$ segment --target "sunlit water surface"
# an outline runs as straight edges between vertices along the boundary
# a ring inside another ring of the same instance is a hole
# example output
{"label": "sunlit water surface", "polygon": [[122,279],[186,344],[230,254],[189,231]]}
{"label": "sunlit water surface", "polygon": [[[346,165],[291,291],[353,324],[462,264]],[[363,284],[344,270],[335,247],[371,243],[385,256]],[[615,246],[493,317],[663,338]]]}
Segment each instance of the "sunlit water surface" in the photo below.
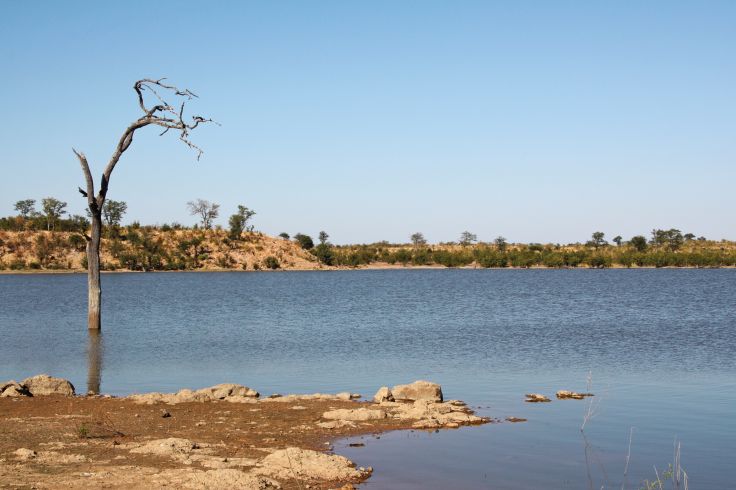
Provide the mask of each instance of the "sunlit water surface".
{"label": "sunlit water surface", "polygon": [[[196,388],[227,381],[245,384],[265,393],[358,391],[370,397],[379,386],[426,379],[442,383],[446,398],[464,399],[481,414],[501,419],[510,416],[529,418],[527,423],[502,423],[434,433],[404,431],[362,438],[365,447],[348,447],[349,441],[337,441],[335,450],[376,471],[365,488],[621,488],[631,427],[633,431],[627,488],[638,488],[643,480],[655,478],[654,465],[661,473],[673,459],[673,441],[680,441],[691,488],[732,488],[736,445],[736,270],[392,270],[335,272],[104,274],[103,335],[89,338],[86,329],[86,278],[82,275],[0,275],[0,380],[45,372],[71,379],[80,392],[90,389],[116,394]],[[556,401],[544,404],[524,404],[524,392],[553,393],[559,389],[585,390],[588,373],[592,373],[595,415],[580,434],[586,401]]]}

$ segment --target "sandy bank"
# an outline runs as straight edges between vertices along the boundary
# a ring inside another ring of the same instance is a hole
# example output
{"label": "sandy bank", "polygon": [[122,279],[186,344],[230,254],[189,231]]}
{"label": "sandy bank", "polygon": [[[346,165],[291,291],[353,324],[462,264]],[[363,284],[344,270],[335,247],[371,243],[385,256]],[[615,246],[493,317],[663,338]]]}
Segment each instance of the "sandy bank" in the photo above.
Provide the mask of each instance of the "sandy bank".
{"label": "sandy bank", "polygon": [[44,488],[160,488],[337,488],[357,483],[369,477],[373,469],[357,467],[345,458],[331,453],[331,441],[339,438],[401,429],[434,430],[488,422],[477,416],[460,401],[442,401],[440,386],[427,383],[394,388],[395,397],[384,387],[375,401],[359,401],[354,394],[323,395],[292,395],[275,398],[258,398],[254,390],[238,385],[221,385],[201,390],[183,390],[176,394],[149,394],[120,398],[105,396],[0,396],[0,486]]}

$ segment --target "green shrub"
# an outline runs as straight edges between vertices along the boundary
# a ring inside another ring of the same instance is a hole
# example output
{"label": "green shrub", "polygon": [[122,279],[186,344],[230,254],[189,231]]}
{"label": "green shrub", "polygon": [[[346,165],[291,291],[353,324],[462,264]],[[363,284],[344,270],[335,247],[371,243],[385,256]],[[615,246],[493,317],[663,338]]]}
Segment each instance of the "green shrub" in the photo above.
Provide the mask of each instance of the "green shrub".
{"label": "green shrub", "polygon": [[588,265],[592,268],[606,268],[611,266],[612,264],[611,258],[609,256],[600,254],[594,254],[589,257],[588,261]]}
{"label": "green shrub", "polygon": [[9,265],[10,270],[22,270],[26,268],[26,265],[24,260],[17,258],[18,259],[14,259]]}
{"label": "green shrub", "polygon": [[314,247],[314,243],[311,237],[307,235],[301,233],[297,233],[294,237],[294,239],[303,249],[308,250],[312,249]]}
{"label": "green shrub", "polygon": [[321,243],[310,252],[318,259],[320,263],[329,266],[333,265],[334,261],[334,256],[331,249],[329,245],[325,243]]}
{"label": "green shrub", "polygon": [[273,256],[269,256],[265,258],[264,262],[264,266],[269,269],[274,270],[280,268],[280,264],[278,259]]}

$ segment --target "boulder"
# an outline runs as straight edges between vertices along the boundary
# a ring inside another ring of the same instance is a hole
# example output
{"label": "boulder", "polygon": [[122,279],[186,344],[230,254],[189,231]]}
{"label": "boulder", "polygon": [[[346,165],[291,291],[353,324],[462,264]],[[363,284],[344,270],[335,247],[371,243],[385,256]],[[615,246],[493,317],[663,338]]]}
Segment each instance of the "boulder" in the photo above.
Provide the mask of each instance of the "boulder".
{"label": "boulder", "polygon": [[394,386],[390,391],[396,401],[409,401],[426,400],[436,402],[443,402],[443,397],[441,385],[427,381],[420,380],[409,384]]}
{"label": "boulder", "polygon": [[20,384],[24,386],[33,396],[44,395],[54,395],[75,396],[75,391],[74,386],[67,379],[52,377],[45,374],[40,374],[23,380]]}
{"label": "boulder", "polygon": [[26,387],[17,382],[13,380],[4,382],[0,382],[0,397],[11,397],[28,396],[32,396],[30,392],[26,388]]}
{"label": "boulder", "polygon": [[394,400],[393,394],[389,388],[384,386],[378,389],[372,400],[376,403],[380,403],[388,401],[389,402],[393,402]]}

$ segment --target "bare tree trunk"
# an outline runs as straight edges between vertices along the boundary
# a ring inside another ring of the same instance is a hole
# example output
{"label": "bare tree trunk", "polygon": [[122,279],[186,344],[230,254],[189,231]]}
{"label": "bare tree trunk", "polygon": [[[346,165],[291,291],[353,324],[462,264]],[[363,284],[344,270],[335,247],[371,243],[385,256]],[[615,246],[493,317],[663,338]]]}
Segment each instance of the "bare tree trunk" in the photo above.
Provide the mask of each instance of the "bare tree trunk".
{"label": "bare tree trunk", "polygon": [[88,348],[87,352],[88,360],[87,391],[88,393],[99,394],[100,392],[101,381],[102,357],[102,333],[97,330],[88,330]]}
{"label": "bare tree trunk", "polygon": [[101,297],[100,274],[100,247],[102,223],[101,222],[101,215],[98,210],[97,212],[92,213],[92,222],[91,231],[87,245],[88,285],[88,329],[93,330],[101,330]]}
{"label": "bare tree trunk", "polygon": [[[198,152],[198,160],[203,151],[189,140],[189,133],[201,124],[214,121],[198,116],[192,116],[192,123],[186,123],[183,118],[185,101],[197,96],[187,89],[181,90],[173,86],[162,83],[163,79],[156,80],[144,79],[136,82],[134,88],[138,96],[139,105],[144,115],[129,125],[122,135],[101,177],[99,192],[95,196],[95,186],[87,159],[84,154],[73,150],[79,161],[85,180],[85,189],[79,187],[79,192],[86,198],[91,217],[91,228],[90,235],[84,235],[87,240],[88,290],[88,330],[93,331],[101,331],[100,249],[102,225],[102,211],[107,194],[110,177],[121,156],[131,145],[135,131],[151,124],[164,128],[162,135],[172,129],[179,132],[179,139]],[[177,110],[163,100],[159,91],[167,91],[185,99]],[[149,90],[160,103],[150,108],[146,107],[143,96],[143,90]],[[51,228],[51,221],[47,215],[47,229]]]}

